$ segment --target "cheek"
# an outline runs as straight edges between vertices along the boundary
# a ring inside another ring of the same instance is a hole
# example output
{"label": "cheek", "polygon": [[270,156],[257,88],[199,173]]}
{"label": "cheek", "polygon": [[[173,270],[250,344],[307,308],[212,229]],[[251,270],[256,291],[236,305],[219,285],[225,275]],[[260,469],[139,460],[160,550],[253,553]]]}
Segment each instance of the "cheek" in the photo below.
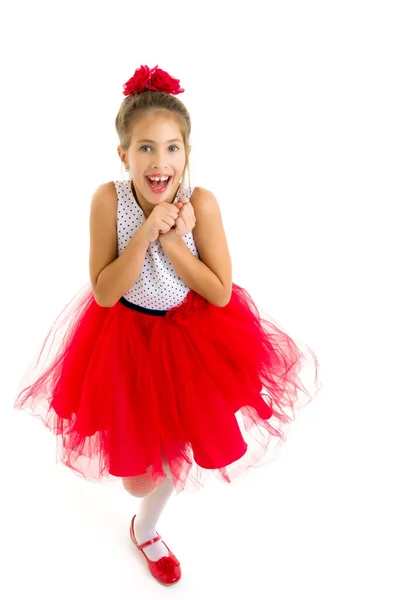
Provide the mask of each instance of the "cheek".
{"label": "cheek", "polygon": [[149,160],[149,156],[148,156],[144,153],[141,154],[134,157],[133,158],[133,165],[135,170],[138,174],[142,171],[148,169]]}
{"label": "cheek", "polygon": [[186,160],[184,155],[179,157],[179,160],[177,160],[177,164],[179,164],[179,168],[182,170],[184,169]]}

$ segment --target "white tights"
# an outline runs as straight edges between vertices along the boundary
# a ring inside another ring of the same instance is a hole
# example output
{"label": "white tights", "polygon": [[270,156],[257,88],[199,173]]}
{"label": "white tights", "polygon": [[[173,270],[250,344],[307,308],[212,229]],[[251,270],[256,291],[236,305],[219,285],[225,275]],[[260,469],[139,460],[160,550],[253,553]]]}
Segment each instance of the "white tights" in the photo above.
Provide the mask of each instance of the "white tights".
{"label": "white tights", "polygon": [[[123,485],[128,492],[135,496],[143,498],[141,502],[134,521],[135,536],[139,544],[157,536],[156,527],[163,510],[174,490],[174,486],[170,470],[166,459],[163,463],[163,468],[167,475],[163,482],[157,486],[152,482],[142,476],[123,478]],[[161,540],[143,549],[143,550],[150,560],[156,561],[163,556],[167,556],[169,553],[162,540]]]}

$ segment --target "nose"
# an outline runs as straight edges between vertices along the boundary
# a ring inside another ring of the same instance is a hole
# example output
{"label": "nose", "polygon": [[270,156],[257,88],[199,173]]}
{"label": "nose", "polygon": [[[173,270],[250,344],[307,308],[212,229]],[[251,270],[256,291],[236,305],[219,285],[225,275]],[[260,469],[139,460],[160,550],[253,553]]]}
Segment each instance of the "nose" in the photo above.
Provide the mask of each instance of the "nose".
{"label": "nose", "polygon": [[163,150],[158,150],[160,151],[156,151],[153,155],[152,168],[154,168],[154,170],[160,169],[161,170],[169,165],[163,152]]}

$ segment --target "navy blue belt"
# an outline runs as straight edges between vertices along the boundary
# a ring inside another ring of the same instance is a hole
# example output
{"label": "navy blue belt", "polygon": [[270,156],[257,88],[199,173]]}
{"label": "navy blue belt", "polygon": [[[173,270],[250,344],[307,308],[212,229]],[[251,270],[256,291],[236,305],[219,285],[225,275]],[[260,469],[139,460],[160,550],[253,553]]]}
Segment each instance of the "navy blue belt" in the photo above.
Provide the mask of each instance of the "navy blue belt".
{"label": "navy blue belt", "polygon": [[164,316],[167,314],[167,310],[164,310],[150,309],[134,304],[127,300],[123,297],[121,297],[119,301],[125,306],[133,310],[146,314],[156,316]]}

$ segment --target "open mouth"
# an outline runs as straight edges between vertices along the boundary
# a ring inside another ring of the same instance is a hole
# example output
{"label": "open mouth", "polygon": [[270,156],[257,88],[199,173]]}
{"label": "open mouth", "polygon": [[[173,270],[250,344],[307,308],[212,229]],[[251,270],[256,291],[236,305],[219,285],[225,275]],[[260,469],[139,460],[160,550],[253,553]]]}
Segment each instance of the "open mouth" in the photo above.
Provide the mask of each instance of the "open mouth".
{"label": "open mouth", "polygon": [[155,193],[160,193],[164,192],[167,188],[173,176],[169,176],[167,180],[158,180],[160,181],[152,180],[146,176],[146,179],[151,190]]}

